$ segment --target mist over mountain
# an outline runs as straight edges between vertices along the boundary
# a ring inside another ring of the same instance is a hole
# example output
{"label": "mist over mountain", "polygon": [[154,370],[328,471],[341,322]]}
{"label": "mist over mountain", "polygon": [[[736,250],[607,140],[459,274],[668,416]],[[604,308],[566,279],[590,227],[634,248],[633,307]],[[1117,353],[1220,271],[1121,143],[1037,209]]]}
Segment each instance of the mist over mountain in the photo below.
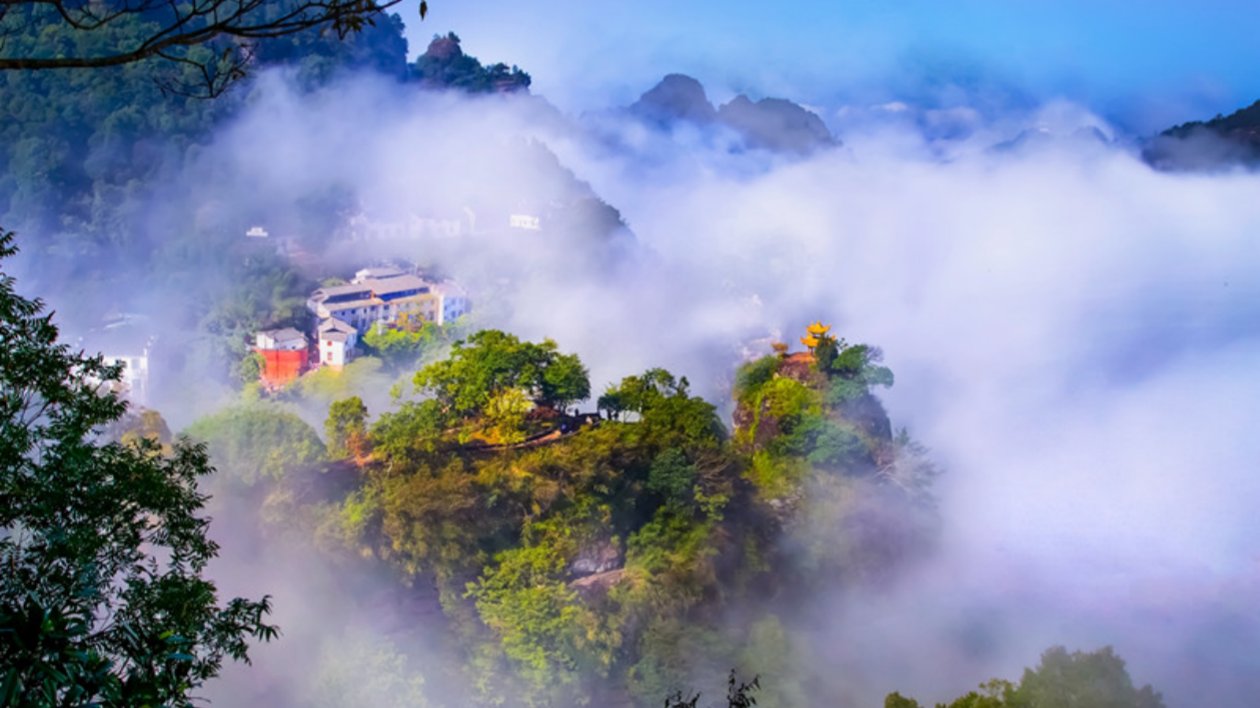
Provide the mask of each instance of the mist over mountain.
{"label": "mist over mountain", "polygon": [[1169,128],[1150,140],[1143,150],[1143,158],[1154,167],[1161,170],[1188,171],[1218,170],[1241,167],[1252,168],[1260,164],[1260,100],[1248,107],[1240,109],[1227,116],[1219,115],[1207,121],[1192,121]]}
{"label": "mist over mountain", "polygon": [[[47,297],[72,344],[147,361],[145,399],[113,434],[164,438],[181,431],[205,442],[218,472],[206,482],[221,556],[210,569],[223,594],[273,595],[282,639],[253,649],[254,666],[232,665],[206,691],[217,705],[654,706],[676,691],[721,697],[729,670],[761,678],[760,706],[876,706],[893,692],[945,703],[996,676],[1022,685],[993,706],[1018,705],[1049,676],[1173,706],[1249,706],[1260,689],[1256,494],[1256,359],[1260,356],[1257,176],[1243,172],[1188,177],[1177,171],[1252,161],[1257,105],[1226,118],[1178,126],[1139,151],[1095,106],[1052,96],[1009,103],[945,86],[936,100],[797,102],[671,73],[624,109],[611,99],[573,116],[531,91],[536,77],[509,63],[482,64],[455,33],[436,34],[412,62],[396,17],[344,43],[318,34],[260,45],[258,71],[216,103],[192,102],[154,90],[144,65],[113,73],[0,74],[0,225],[18,230],[20,286]],[[267,386],[256,356],[260,332],[319,333],[309,297],[357,283],[365,269],[466,290],[472,309],[449,323],[400,316],[368,327],[352,360]]]}
{"label": "mist over mountain", "polygon": [[804,155],[841,144],[818,115],[787,99],[765,98],[755,102],[742,94],[715,109],[699,81],[683,74],[669,74],[627,109],[628,113],[656,127],[667,129],[679,123],[688,123],[698,127],[708,127],[715,124],[731,129],[747,149],[762,149],[780,153]]}
{"label": "mist over mountain", "polygon": [[1064,135],[1055,133],[1044,127],[1023,130],[1013,138],[994,145],[991,149],[996,152],[1007,152],[1029,150],[1047,150],[1062,149],[1064,144],[1085,148],[1092,146],[1101,148],[1109,146],[1111,141],[1098,127],[1079,127]]}
{"label": "mist over mountain", "polygon": [[668,74],[658,84],[644,93],[628,110],[633,114],[664,128],[677,121],[685,121],[703,125],[711,123],[716,119],[717,113],[708,98],[702,85],[694,78],[680,74]]}

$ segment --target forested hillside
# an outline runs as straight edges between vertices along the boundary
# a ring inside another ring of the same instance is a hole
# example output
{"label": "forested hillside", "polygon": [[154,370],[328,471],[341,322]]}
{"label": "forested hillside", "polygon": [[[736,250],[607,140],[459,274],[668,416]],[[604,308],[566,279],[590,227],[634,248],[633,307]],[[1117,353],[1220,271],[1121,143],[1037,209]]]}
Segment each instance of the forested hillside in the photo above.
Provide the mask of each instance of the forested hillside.
{"label": "forested hillside", "polygon": [[1254,167],[1260,163],[1260,101],[1227,115],[1218,115],[1206,121],[1191,121],[1168,129],[1151,139],[1143,151],[1143,158],[1154,167],[1166,170],[1216,170],[1241,167]]}
{"label": "forested hillside", "polygon": [[859,587],[886,582],[933,544],[932,465],[906,435],[895,436],[872,387],[892,384],[874,349],[824,337],[812,353],[771,354],[739,370],[737,425],[730,430],[711,403],[691,394],[687,379],[658,368],[626,377],[597,397],[594,413],[575,412],[592,395],[584,363],[549,340],[537,344],[489,329],[456,344],[449,358],[422,367],[410,380],[416,395],[405,395],[388,411],[368,411],[358,398],[335,402],[328,411],[325,451],[312,451],[315,431],[273,404],[258,404],[203,420],[188,431],[206,441],[221,471],[220,490],[257,503],[259,525],[283,524],[286,533],[309,536],[351,574],[387,567],[405,604],[429,605],[421,632],[444,626],[442,642],[458,651],[457,679],[477,705],[657,705],[669,693],[722,680],[730,667],[762,676],[765,705],[808,705],[793,632],[796,606],[818,587]]}

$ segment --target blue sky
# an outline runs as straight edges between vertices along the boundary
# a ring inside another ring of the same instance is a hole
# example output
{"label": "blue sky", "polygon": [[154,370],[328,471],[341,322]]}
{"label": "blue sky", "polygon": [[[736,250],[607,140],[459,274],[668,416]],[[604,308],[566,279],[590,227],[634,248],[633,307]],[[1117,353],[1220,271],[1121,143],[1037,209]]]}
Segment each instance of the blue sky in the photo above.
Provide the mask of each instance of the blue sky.
{"label": "blue sky", "polygon": [[1260,7],[1253,3],[1221,0],[1059,1],[985,0],[845,0],[771,3],[740,0],[641,0],[615,3],[575,0],[430,0],[429,20],[419,23],[414,0],[404,10],[413,51],[421,51],[434,32],[457,31],[469,52],[486,61],[514,62],[532,73],[536,90],[569,111],[630,101],[668,71],[697,75],[719,100],[738,92],[784,96],[819,106],[896,99],[940,102],[944,87],[960,85],[968,90],[1033,99],[1060,97],[1081,101],[1108,117],[1139,130],[1218,112],[1228,112],[1260,98],[1260,42],[1256,38]]}

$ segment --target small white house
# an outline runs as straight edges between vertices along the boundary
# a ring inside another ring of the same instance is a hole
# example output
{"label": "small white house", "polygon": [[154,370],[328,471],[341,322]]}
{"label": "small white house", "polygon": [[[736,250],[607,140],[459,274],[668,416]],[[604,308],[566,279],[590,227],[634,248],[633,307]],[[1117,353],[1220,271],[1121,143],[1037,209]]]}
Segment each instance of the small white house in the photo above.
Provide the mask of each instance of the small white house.
{"label": "small white house", "polygon": [[509,217],[509,226],[513,228],[532,231],[540,231],[542,227],[541,224],[541,218],[537,216],[526,214],[511,214]]}
{"label": "small white house", "polygon": [[256,349],[268,351],[298,351],[306,349],[308,345],[307,337],[297,330],[292,328],[277,329],[258,332],[255,341]]}
{"label": "small white house", "polygon": [[322,366],[342,367],[348,362],[357,343],[358,332],[353,326],[339,319],[330,317],[320,323],[318,329],[318,347],[319,361]]}

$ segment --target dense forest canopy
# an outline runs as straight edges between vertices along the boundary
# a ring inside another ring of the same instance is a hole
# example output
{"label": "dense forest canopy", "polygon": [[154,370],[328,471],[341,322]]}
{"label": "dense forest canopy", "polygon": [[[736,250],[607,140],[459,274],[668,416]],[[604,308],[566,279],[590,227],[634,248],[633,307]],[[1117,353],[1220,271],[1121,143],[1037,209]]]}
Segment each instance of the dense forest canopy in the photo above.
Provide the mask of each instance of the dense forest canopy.
{"label": "dense forest canopy", "polygon": [[[626,377],[597,397],[597,414],[577,412],[592,393],[584,364],[552,341],[532,342],[488,329],[455,344],[449,356],[419,368],[390,411],[369,411],[358,397],[332,403],[325,423],[329,451],[313,446],[313,430],[280,408],[258,406],[219,414],[196,423],[188,432],[207,441],[226,478],[254,488],[260,517],[306,528],[321,549],[352,573],[379,565],[395,576],[399,591],[431,604],[446,621],[445,640],[461,648],[456,684],[471,686],[476,704],[564,705],[614,699],[648,705],[721,675],[723,664],[763,675],[763,698],[778,705],[804,705],[790,662],[795,603],[816,583],[857,586],[881,582],[932,545],[931,465],[907,436],[895,437],[870,386],[892,383],[873,348],[828,340],[821,353],[771,354],[740,369],[736,428],[730,432],[711,403],[690,394],[687,380],[660,368]],[[745,618],[733,625],[717,618],[737,607]]]}

